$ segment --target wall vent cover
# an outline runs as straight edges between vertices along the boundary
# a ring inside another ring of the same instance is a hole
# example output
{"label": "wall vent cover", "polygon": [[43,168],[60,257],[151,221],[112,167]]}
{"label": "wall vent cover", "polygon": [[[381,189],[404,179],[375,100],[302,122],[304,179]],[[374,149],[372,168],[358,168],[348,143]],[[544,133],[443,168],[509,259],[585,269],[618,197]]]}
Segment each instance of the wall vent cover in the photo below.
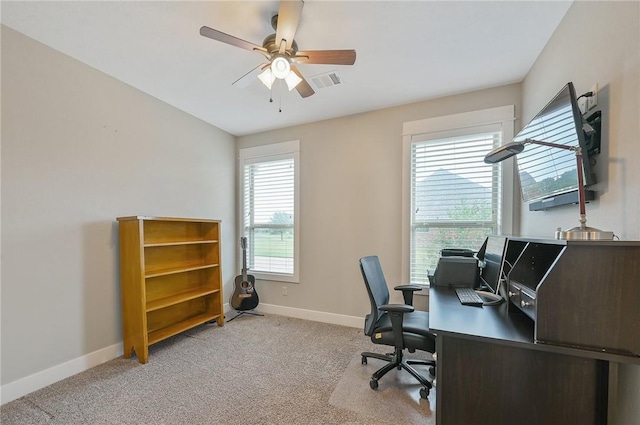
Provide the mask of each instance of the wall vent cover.
{"label": "wall vent cover", "polygon": [[325,73],[316,75],[309,78],[317,89],[322,89],[333,86],[341,84],[341,78],[336,70]]}

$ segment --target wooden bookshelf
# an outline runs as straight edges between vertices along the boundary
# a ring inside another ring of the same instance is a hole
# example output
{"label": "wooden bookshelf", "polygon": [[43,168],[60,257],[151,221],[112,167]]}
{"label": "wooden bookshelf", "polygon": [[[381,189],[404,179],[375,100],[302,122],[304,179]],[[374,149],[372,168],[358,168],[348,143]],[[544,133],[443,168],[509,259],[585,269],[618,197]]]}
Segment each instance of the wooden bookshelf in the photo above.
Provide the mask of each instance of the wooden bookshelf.
{"label": "wooden bookshelf", "polygon": [[119,217],[121,291],[123,324],[124,358],[130,358],[134,352],[141,363],[148,362],[148,346],[198,325],[215,320],[219,326],[224,326],[222,283],[220,260],[220,220],[135,216]]}

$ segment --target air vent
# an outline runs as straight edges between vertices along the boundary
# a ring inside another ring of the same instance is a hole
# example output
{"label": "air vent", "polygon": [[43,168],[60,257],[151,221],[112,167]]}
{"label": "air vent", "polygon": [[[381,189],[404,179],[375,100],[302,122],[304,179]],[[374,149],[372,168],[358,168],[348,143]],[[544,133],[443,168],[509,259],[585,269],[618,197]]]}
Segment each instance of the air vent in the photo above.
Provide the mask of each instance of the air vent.
{"label": "air vent", "polygon": [[318,89],[322,89],[333,86],[341,84],[341,78],[336,71],[330,71],[330,72],[322,74],[317,75],[310,78],[314,85]]}

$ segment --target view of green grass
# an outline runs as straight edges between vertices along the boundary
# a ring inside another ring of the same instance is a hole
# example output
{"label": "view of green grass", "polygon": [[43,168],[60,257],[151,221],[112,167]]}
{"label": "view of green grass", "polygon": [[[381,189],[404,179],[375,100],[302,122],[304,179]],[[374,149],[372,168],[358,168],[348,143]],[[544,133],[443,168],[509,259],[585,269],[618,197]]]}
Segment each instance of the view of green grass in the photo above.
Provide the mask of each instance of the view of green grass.
{"label": "view of green grass", "polygon": [[254,256],[258,257],[262,256],[267,257],[272,257],[293,258],[293,250],[294,246],[293,233],[290,231],[283,231],[279,230],[275,231],[265,229],[254,233]]}

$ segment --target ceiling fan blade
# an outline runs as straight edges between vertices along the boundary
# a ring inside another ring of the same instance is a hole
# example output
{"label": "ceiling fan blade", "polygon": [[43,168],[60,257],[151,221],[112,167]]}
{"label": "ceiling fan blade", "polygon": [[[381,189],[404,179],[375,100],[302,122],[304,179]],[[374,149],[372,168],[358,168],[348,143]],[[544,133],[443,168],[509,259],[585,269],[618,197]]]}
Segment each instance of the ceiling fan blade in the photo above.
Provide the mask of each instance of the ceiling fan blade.
{"label": "ceiling fan blade", "polygon": [[252,43],[219,31],[206,26],[202,26],[200,30],[200,34],[205,37],[231,45],[251,51],[257,51],[269,57],[267,51],[262,47]]}
{"label": "ceiling fan blade", "polygon": [[303,99],[314,94],[315,92],[311,87],[304,77],[296,67],[292,65],[290,70],[295,73],[302,80],[296,87],[296,89]]}
{"label": "ceiling fan blade", "polygon": [[324,64],[347,65],[354,65],[356,58],[356,50],[318,50],[316,51],[298,51],[293,59],[294,61],[307,64]]}
{"label": "ceiling fan blade", "polygon": [[[276,29],[276,43],[280,48],[280,53],[284,53],[284,50],[289,50],[291,48],[301,15],[304,3],[300,0],[282,0],[280,4]],[[286,48],[281,41],[284,39],[286,42]]]}
{"label": "ceiling fan blade", "polygon": [[258,65],[232,83],[235,86],[241,88],[245,88],[249,86],[256,78],[258,71],[261,71],[265,67],[269,65],[268,63],[266,64],[263,63]]}

